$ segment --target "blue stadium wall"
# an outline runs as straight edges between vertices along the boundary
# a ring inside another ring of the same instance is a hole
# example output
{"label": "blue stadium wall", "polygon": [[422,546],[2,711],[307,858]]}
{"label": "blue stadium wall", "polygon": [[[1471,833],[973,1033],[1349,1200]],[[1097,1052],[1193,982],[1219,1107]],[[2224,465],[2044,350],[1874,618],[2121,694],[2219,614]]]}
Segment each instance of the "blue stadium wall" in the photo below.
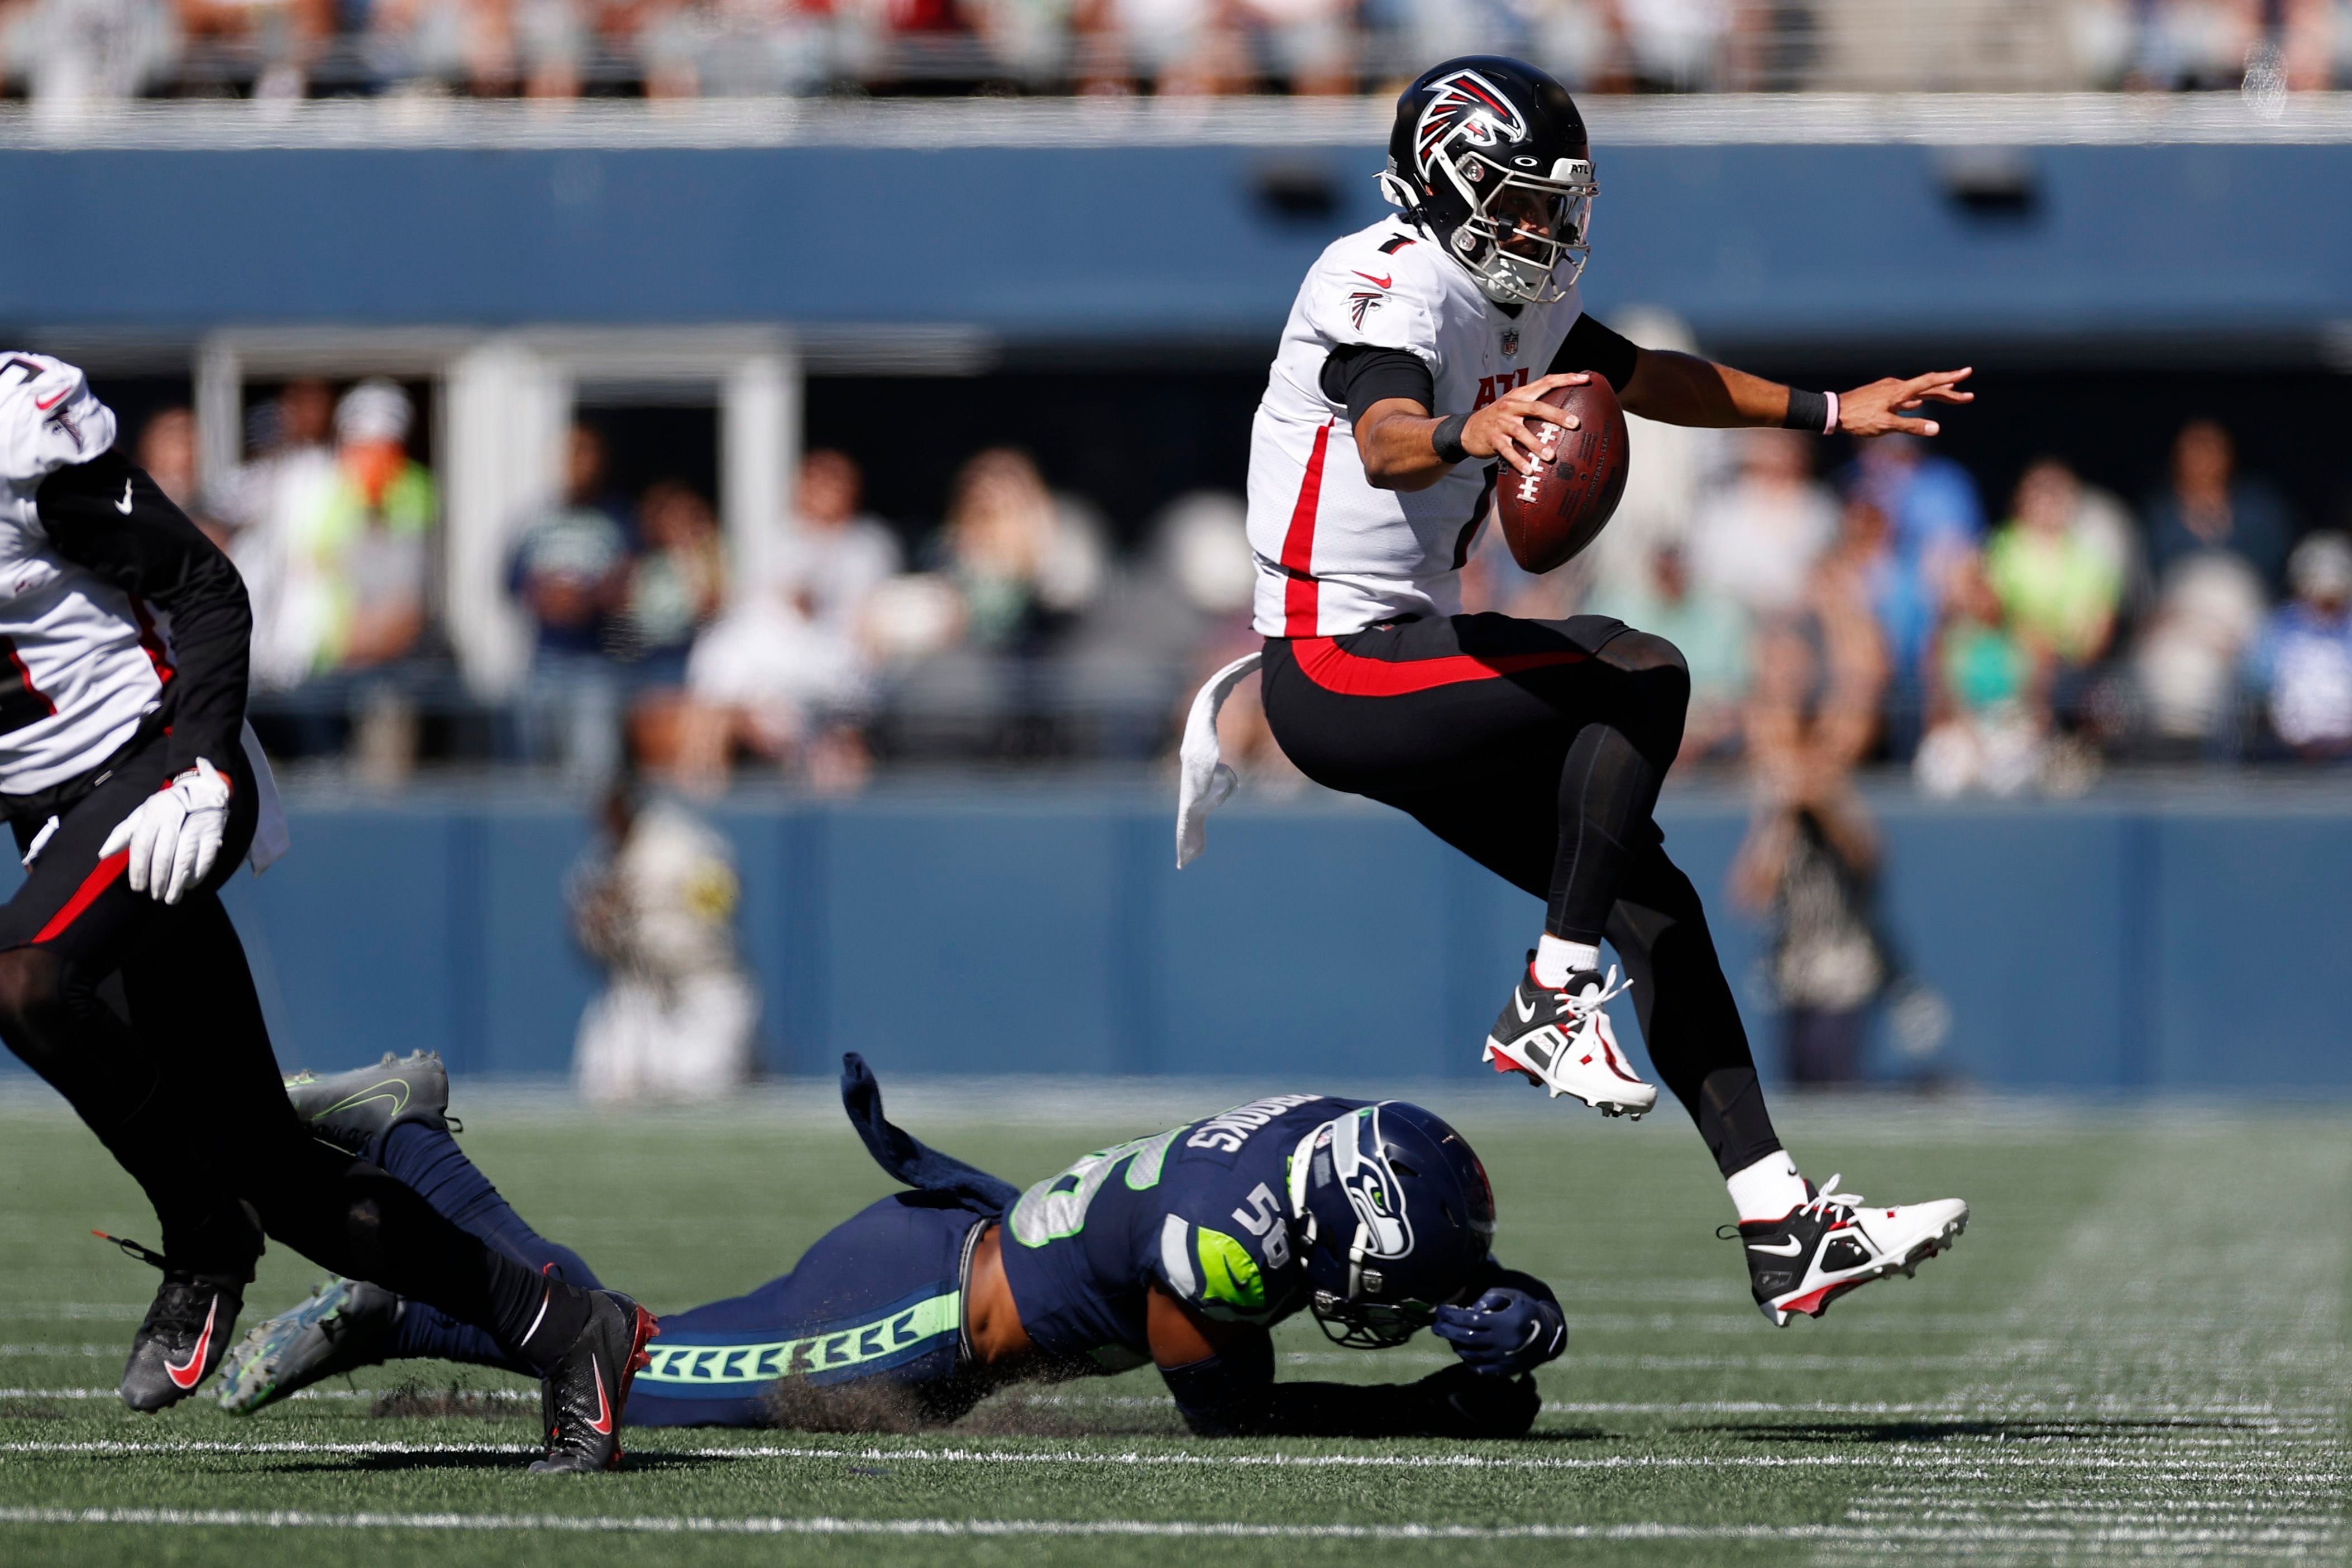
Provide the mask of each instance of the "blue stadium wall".
{"label": "blue stadium wall", "polygon": [[[887,1068],[934,1073],[1174,1074],[1333,1079],[1422,1078],[1477,1072],[1475,1049],[1540,910],[1395,815],[1350,804],[1235,805],[1213,818],[1206,858],[1176,872],[1168,802],[1156,793],[1060,790],[724,806],[713,814],[740,856],[743,942],[766,997],[763,1053],[774,1071],[824,1075],[852,1047]],[[1886,806],[1889,923],[1922,976],[1950,1001],[1955,1025],[1937,1070],[1980,1085],[2105,1091],[2351,1089],[2352,807],[2156,805]],[[238,877],[229,894],[287,1064],[331,1067],[427,1046],[468,1073],[557,1074],[597,977],[571,943],[561,889],[590,835],[584,809],[446,800],[370,806],[297,803],[294,853],[263,878]],[[1668,802],[1669,845],[1713,906],[1725,961],[1769,1067],[1770,1020],[1755,990],[1759,932],[1721,894],[1745,818],[1735,804]]]}
{"label": "blue stadium wall", "polygon": [[[1331,236],[1380,216],[1371,146],[877,149],[820,145],[727,150],[42,150],[0,149],[0,204],[38,223],[0,258],[0,321],[19,331],[100,329],[171,334],[226,323],[951,322],[1017,342],[1264,342],[1276,331],[1305,264]],[[2308,338],[2352,306],[2352,145],[2048,145],[2021,152],[2022,205],[1956,200],[1946,153],[1915,145],[1605,147],[1589,298],[1601,310],[1638,302],[1677,310],[1710,342],[2049,341],[2177,335]],[[1264,195],[1267,178],[1328,182],[1336,211],[1286,218]]]}

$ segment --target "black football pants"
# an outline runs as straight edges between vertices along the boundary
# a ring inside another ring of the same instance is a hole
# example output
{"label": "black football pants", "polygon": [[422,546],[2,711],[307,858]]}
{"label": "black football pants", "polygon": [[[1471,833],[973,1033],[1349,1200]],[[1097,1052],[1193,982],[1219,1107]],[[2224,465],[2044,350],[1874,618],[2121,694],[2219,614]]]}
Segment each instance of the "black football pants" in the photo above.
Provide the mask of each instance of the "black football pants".
{"label": "black football pants", "polygon": [[134,741],[92,777],[6,805],[20,852],[55,818],[20,889],[0,910],[0,1038],[65,1097],[147,1194],[163,1229],[161,1250],[176,1269],[249,1280],[263,1229],[331,1270],[418,1297],[518,1345],[547,1291],[540,1280],[439,1215],[418,1194],[377,1167],[310,1137],[287,1098],[242,946],[216,892],[241,863],[256,826],[255,794],[237,757],[228,833],[208,879],[174,907],[130,888],[123,851],[101,859],[97,852],[117,824],[164,783],[163,742],[159,736]]}
{"label": "black football pants", "polygon": [[1727,1174],[1780,1148],[1756,1080],[1749,1045],[1692,882],[1667,857],[1654,815],[1659,786],[1679,747],[1690,687],[1685,665],[1669,642],[1601,616],[1537,622],[1489,614],[1404,621],[1339,637],[1267,640],[1263,676],[1264,710],[1275,738],[1293,763],[1317,783],[1394,805],[1507,881],[1547,901],[1546,931],[1556,937],[1596,945],[1606,936],[1625,961],[1645,1045],[1660,1077],[1688,1110]]}

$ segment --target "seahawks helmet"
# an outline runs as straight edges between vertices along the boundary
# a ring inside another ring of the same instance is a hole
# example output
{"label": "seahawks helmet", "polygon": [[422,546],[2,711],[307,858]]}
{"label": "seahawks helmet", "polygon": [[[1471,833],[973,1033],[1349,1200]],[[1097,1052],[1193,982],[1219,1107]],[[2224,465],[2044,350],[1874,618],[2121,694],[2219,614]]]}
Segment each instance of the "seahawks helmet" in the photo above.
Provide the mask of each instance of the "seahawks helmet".
{"label": "seahawks helmet", "polygon": [[1398,1345],[1433,1321],[1435,1308],[1459,1295],[1491,1247],[1496,1215],[1489,1184],[1479,1160],[1462,1136],[1438,1117],[1415,1105],[1391,1100],[1345,1113],[1311,1130],[1292,1152],[1288,1180],[1295,1232],[1312,1292],[1311,1310],[1329,1338],[1352,1349]]}
{"label": "seahawks helmet", "polygon": [[1417,78],[1399,98],[1381,190],[1469,271],[1488,299],[1502,304],[1546,303],[1565,297],[1586,264],[1591,204],[1597,194],[1585,125],[1567,90],[1547,73],[1517,60],[1474,55],[1447,60]]}

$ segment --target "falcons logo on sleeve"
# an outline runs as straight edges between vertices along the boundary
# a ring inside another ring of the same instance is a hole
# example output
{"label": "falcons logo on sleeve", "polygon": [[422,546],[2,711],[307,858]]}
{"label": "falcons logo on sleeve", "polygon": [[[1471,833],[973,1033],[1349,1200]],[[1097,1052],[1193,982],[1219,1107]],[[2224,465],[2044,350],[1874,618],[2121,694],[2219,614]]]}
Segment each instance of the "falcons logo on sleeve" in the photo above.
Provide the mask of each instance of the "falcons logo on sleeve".
{"label": "falcons logo on sleeve", "polygon": [[1529,131],[1522,116],[1510,100],[1475,70],[1465,69],[1448,74],[1430,85],[1431,97],[1415,129],[1415,151],[1423,175],[1430,173],[1433,153],[1457,135],[1484,149],[1527,139]]}

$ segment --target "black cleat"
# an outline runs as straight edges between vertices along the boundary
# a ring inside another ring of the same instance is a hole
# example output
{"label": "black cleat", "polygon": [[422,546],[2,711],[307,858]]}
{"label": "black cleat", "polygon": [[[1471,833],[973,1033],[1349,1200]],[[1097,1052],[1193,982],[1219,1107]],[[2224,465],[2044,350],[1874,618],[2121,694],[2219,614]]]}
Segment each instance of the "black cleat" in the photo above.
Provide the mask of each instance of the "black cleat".
{"label": "black cleat", "polygon": [[136,1335],[119,1390],[124,1404],[134,1412],[160,1411],[190,1395],[220,1363],[227,1350],[242,1304],[242,1282],[166,1268],[164,1279]]}
{"label": "black cleat", "polygon": [[655,1319],[630,1298],[614,1290],[593,1291],[589,1323],[542,1380],[542,1422],[547,1434],[546,1454],[529,1468],[535,1474],[582,1473],[616,1469],[623,1456],[618,1433],[635,1373],[650,1363],[646,1345],[659,1331]]}
{"label": "black cleat", "polygon": [[[1833,1300],[1860,1286],[1900,1272],[1909,1278],[1922,1261],[1950,1247],[1969,1222],[1967,1204],[1952,1198],[1906,1205],[1870,1205],[1852,1194],[1811,1188],[1810,1200],[1779,1219],[1741,1223],[1720,1233],[1741,1240],[1750,1268],[1752,1291],[1760,1310],[1775,1326],[1785,1326],[1793,1315],[1821,1317]],[[1834,1189],[1842,1177],[1832,1176],[1828,1188]]]}
{"label": "black cleat", "polygon": [[457,1126],[447,1116],[448,1085],[446,1067],[436,1052],[420,1051],[402,1058],[386,1052],[380,1065],[320,1079],[307,1070],[285,1080],[285,1089],[299,1116],[314,1137],[357,1156],[394,1127],[409,1121],[453,1131]]}
{"label": "black cleat", "polygon": [[283,1313],[256,1326],[231,1352],[222,1375],[218,1404],[231,1414],[247,1414],[284,1398],[325,1378],[382,1363],[395,1350],[404,1303],[394,1292],[366,1282],[334,1277],[321,1285],[312,1296]]}

